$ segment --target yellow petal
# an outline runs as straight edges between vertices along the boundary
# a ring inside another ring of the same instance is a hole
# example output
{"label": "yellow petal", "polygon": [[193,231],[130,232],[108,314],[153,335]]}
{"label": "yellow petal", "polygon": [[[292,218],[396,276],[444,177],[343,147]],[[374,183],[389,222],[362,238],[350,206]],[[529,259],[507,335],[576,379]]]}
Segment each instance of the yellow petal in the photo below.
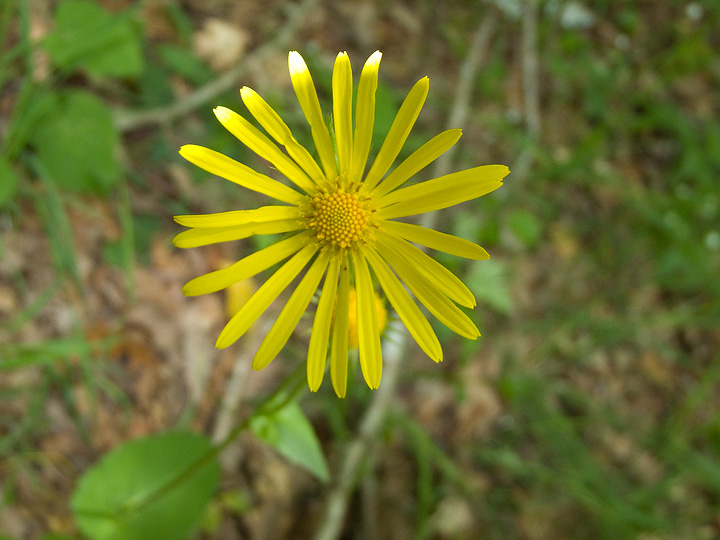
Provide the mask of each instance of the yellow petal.
{"label": "yellow petal", "polygon": [[251,88],[246,86],[241,89],[241,96],[248,109],[261,126],[279,143],[285,147],[288,153],[303,169],[314,182],[319,183],[325,178],[323,172],[306,148],[297,142],[289,128],[276,112]]}
{"label": "yellow petal", "polygon": [[290,204],[299,204],[304,200],[304,196],[293,189],[269,177],[259,173],[244,165],[218,152],[196,145],[184,145],[179,152],[186,160],[211,173],[224,178],[244,187]]}
{"label": "yellow petal", "polygon": [[378,203],[381,208],[378,218],[389,219],[423,213],[449,207],[484,195],[496,189],[502,185],[502,179],[509,173],[509,169],[503,165],[486,165],[450,174],[415,185],[396,190],[381,198]]}
{"label": "yellow petal", "polygon": [[353,149],[350,170],[350,180],[360,180],[364,173],[372,139],[375,111],[375,97],[378,81],[379,64],[382,56],[380,52],[376,51],[367,60],[361,73],[358,88],[355,118],[355,129],[353,143]]}
{"label": "yellow petal", "polygon": [[286,177],[306,192],[312,191],[314,186],[312,181],[299,166],[279,149],[274,143],[247,120],[233,111],[224,107],[217,107],[213,110],[217,118],[226,129],[257,154],[270,162]]}
{"label": "yellow petal", "polygon": [[347,384],[348,340],[349,291],[350,293],[348,259],[344,256],[340,268],[339,284],[335,312],[335,318],[333,322],[333,331],[331,349],[331,380],[337,396],[341,398],[345,397]]}
{"label": "yellow petal", "polygon": [[413,245],[402,239],[389,233],[380,230],[376,231],[377,243],[383,243],[403,257],[414,266],[436,287],[444,294],[461,305],[471,308],[476,305],[474,297],[470,291],[461,280],[446,268]]}
{"label": "yellow petal", "polygon": [[430,324],[397,278],[387,266],[387,265],[372,249],[368,248],[363,250],[385,294],[414,339],[426,354],[436,362],[442,361],[442,348]]}
{"label": "yellow petal", "polygon": [[198,277],[188,282],[182,289],[183,294],[187,296],[194,296],[218,291],[251,277],[292,255],[306,245],[312,231],[306,231],[294,235],[288,238],[272,244],[266,248],[256,252],[225,268]]}
{"label": "yellow petal", "polygon": [[256,370],[260,370],[267,366],[277,355],[287,342],[314,294],[328,264],[331,252],[327,250],[319,255],[313,263],[294,291],[270,330],[264,339],[254,357],[252,367]]}
{"label": "yellow petal", "polygon": [[230,320],[218,337],[216,343],[216,348],[225,348],[241,337],[297,275],[312,257],[317,250],[316,245],[307,245],[289,260],[268,279]]}
{"label": "yellow petal", "polygon": [[196,228],[184,231],[175,236],[172,243],[177,247],[182,248],[189,248],[236,240],[249,237],[258,234],[274,234],[287,232],[302,229],[303,225],[296,219],[282,220],[263,223],[250,223],[245,225],[226,227],[202,228]]}
{"label": "yellow petal", "polygon": [[371,278],[364,256],[360,253],[353,253],[353,260],[355,271],[355,281],[357,296],[357,311],[359,350],[361,369],[368,386],[372,389],[378,388],[380,383],[382,370],[382,357],[377,317],[375,296]]}
{"label": "yellow petal", "polygon": [[441,322],[453,331],[462,336],[473,340],[480,336],[480,333],[468,316],[464,313],[450,300],[435,287],[418,269],[405,258],[391,249],[385,244],[379,242],[376,246],[379,253],[389,264],[399,277],[422,304]]}
{"label": "yellow petal", "polygon": [[460,129],[451,129],[438,134],[413,153],[392,171],[373,191],[373,197],[377,199],[401,185],[411,177],[421,170],[436,159],[454,145],[463,133]]}
{"label": "yellow petal", "polygon": [[347,53],[343,52],[337,55],[332,78],[333,104],[333,114],[338,160],[340,174],[347,174],[349,170],[352,147],[352,90],[353,90],[351,65]]}
{"label": "yellow petal", "polygon": [[307,369],[307,377],[310,390],[314,392],[319,389],[324,375],[330,332],[338,285],[338,278],[340,261],[338,257],[331,259],[316,312],[308,350]]}
{"label": "yellow petal", "polygon": [[289,54],[289,68],[292,84],[294,88],[299,102],[306,118],[311,128],[311,132],[327,178],[334,179],[337,175],[334,151],[332,141],[321,110],[315,87],[306,64],[299,53],[292,50]]}
{"label": "yellow petal", "polygon": [[246,225],[252,223],[259,223],[291,219],[299,219],[299,209],[295,206],[267,206],[256,209],[235,211],[200,215],[185,215],[175,216],[174,220],[181,225],[188,227],[210,228]]}
{"label": "yellow petal", "polygon": [[415,84],[404,101],[364,182],[369,190],[374,188],[390,167],[398,155],[418,116],[427,96],[429,85],[429,77],[424,77]]}
{"label": "yellow petal", "polygon": [[427,228],[412,224],[393,221],[385,221],[382,226],[386,231],[401,237],[407,240],[438,251],[474,260],[484,260],[489,258],[489,254],[480,246],[464,239]]}

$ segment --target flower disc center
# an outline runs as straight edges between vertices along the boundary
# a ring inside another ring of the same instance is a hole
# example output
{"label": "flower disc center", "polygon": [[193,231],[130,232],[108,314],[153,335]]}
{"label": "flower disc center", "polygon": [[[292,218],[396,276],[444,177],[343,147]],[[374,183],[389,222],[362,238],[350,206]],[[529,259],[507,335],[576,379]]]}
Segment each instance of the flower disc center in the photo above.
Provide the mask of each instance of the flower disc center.
{"label": "flower disc center", "polygon": [[365,203],[360,199],[356,193],[347,193],[342,188],[330,193],[319,193],[310,200],[310,225],[316,232],[318,239],[330,244],[343,248],[360,240],[368,227],[369,213]]}

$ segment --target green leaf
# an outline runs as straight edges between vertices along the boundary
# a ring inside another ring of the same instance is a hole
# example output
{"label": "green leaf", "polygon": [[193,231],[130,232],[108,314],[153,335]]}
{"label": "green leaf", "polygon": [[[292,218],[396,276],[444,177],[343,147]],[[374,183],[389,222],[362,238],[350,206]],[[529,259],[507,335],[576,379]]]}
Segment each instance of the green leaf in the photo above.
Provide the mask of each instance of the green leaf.
{"label": "green leaf", "polygon": [[15,104],[2,143],[2,152],[9,161],[15,160],[31,138],[38,125],[56,105],[57,101],[54,94],[49,88],[33,82],[26,78],[23,82]]}
{"label": "green leaf", "polygon": [[482,203],[482,212],[479,210],[480,206],[472,204],[472,208],[462,209],[452,213],[451,233],[462,238],[478,243],[485,247],[490,246],[499,242],[499,233],[498,220],[494,219],[484,219],[480,216],[485,213],[488,209],[491,209],[495,201],[492,199],[485,199]]}
{"label": "green leaf", "polygon": [[72,507],[80,530],[92,540],[179,540],[186,537],[202,516],[206,506],[218,487],[220,471],[216,458],[198,461],[212,450],[211,442],[204,436],[187,432],[172,432],[130,441],[112,451],[82,477],[72,498]]}
{"label": "green leaf", "polygon": [[250,427],[257,437],[274,448],[282,455],[290,461],[303,467],[321,480],[327,482],[329,478],[329,471],[321,448],[312,426],[297,402],[291,402],[287,405],[270,414],[253,417],[250,423]]}
{"label": "green leaf", "polygon": [[141,33],[135,22],[130,17],[130,11],[119,13],[110,13],[97,3],[85,0],[68,0],[60,3],[55,16],[55,27],[47,37],[44,45],[54,65],[61,69],[68,70],[83,68],[92,74],[99,76],[134,77],[142,72],[144,63],[142,54]]}
{"label": "green leaf", "polygon": [[119,142],[119,136],[114,126],[111,114],[108,108],[101,100],[89,93],[82,91],[69,91],[56,96],[54,106],[37,127],[30,140],[36,150],[38,159],[52,179],[59,185],[71,190],[103,194],[120,179],[121,170],[115,156],[115,149]]}
{"label": "green leaf", "polygon": [[542,230],[540,222],[529,212],[524,210],[515,210],[510,215],[508,221],[510,227],[514,235],[528,248],[533,248],[538,244]]}
{"label": "green leaf", "polygon": [[138,78],[135,84],[138,92],[138,105],[144,107],[150,108],[165,105],[173,101],[174,97],[174,93],[170,81],[170,77],[167,70],[163,69],[156,65],[151,65],[146,68]]}
{"label": "green leaf", "polygon": [[192,83],[197,85],[201,85],[206,83],[213,79],[214,75],[210,67],[201,60],[190,51],[170,44],[160,44],[157,50],[165,64],[173,71],[177,73]]}
{"label": "green leaf", "polygon": [[504,263],[493,260],[486,260],[484,261],[478,261],[473,264],[466,281],[467,284],[480,303],[484,303],[499,312],[506,315],[510,314],[513,309],[513,301],[508,288],[506,273],[506,267]]}
{"label": "green leaf", "polygon": [[17,193],[19,181],[16,173],[9,161],[4,156],[0,155],[0,207],[4,206],[11,202]]}

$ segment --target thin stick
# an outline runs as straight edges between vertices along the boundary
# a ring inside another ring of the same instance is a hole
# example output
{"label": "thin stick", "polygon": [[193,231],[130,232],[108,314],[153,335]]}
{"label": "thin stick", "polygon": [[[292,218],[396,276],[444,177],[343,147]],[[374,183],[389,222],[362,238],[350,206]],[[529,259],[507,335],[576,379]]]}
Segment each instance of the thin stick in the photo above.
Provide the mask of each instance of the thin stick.
{"label": "thin stick", "polygon": [[[244,395],[245,385],[252,366],[252,351],[257,350],[262,340],[271,327],[271,321],[265,319],[261,326],[251,328],[246,335],[242,345],[236,355],[232,373],[224,389],[211,440],[216,444],[225,439],[232,430],[238,416],[238,411]],[[236,441],[227,447],[225,451],[220,455],[220,462],[225,471],[232,470],[236,467],[242,456],[242,446]]]}
{"label": "thin stick", "polygon": [[127,132],[148,125],[162,124],[196,109],[212,101],[220,95],[236,86],[238,81],[248,70],[251,66],[260,64],[270,55],[281,49],[285,49],[291,43],[307,16],[320,0],[304,0],[302,4],[292,8],[288,5],[290,12],[287,22],[283,25],[274,39],[261,46],[234,67],[206,85],[199,88],[182,99],[167,106],[141,111],[118,109],[114,111],[115,126],[122,132]]}
{"label": "thin stick", "polygon": [[[541,127],[539,87],[538,30],[538,0],[525,0],[524,5],[522,27],[522,60],[523,76],[524,114],[525,124],[533,146],[537,143],[540,137]],[[517,158],[512,168],[515,178],[525,178],[533,162],[534,148],[530,147],[523,150]]]}
{"label": "thin stick", "polygon": [[[497,15],[493,13],[486,17],[474,33],[468,53],[460,70],[453,107],[450,112],[447,123],[447,129],[457,128],[463,124],[468,114],[475,81],[479,69],[485,60],[485,54],[489,49],[490,41],[497,22]],[[457,146],[453,146],[436,160],[433,167],[433,178],[449,174]],[[430,213],[423,216],[422,226],[433,227],[436,213]]]}
{"label": "thin stick", "polygon": [[[349,499],[356,484],[362,467],[365,462],[371,444],[375,439],[385,419],[393,398],[401,361],[407,349],[408,333],[404,326],[397,324],[390,331],[383,348],[383,357],[384,363],[382,383],[375,393],[360,425],[357,436],[348,444],[338,481],[328,494],[323,521],[313,540],[336,540],[341,534]],[[452,126],[461,125],[468,113],[475,76],[484,58],[483,53],[488,47],[491,34],[496,22],[494,17],[486,18],[476,32],[469,53],[462,66],[453,108],[450,113],[448,123]],[[450,171],[451,160],[447,159],[444,163],[436,163],[433,170],[433,175],[440,176]],[[432,228],[437,218],[437,212],[423,215],[422,225]]]}

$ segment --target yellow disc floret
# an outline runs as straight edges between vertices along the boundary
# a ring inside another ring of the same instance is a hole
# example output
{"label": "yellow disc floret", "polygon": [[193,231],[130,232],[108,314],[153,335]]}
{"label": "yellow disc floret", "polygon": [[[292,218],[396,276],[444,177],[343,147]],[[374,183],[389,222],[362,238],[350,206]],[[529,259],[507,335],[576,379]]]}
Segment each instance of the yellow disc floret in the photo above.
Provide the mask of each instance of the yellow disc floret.
{"label": "yellow disc floret", "polygon": [[341,187],[327,192],[319,192],[310,199],[307,217],[309,227],[315,231],[316,237],[322,244],[341,248],[352,247],[358,242],[364,241],[367,235],[371,212],[366,201],[356,193],[346,191]]}

